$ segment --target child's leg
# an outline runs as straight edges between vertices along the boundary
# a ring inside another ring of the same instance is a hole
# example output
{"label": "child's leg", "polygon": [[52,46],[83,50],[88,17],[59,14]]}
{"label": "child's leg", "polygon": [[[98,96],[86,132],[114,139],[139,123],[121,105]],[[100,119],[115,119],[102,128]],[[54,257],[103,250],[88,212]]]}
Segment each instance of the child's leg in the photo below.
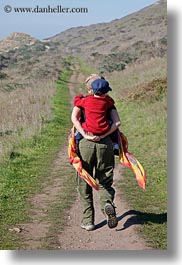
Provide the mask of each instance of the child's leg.
{"label": "child's leg", "polygon": [[118,143],[118,130],[115,130],[110,136],[113,143]]}
{"label": "child's leg", "polygon": [[74,132],[76,144],[78,145],[80,140],[84,137],[78,132],[76,128],[74,128]]}
{"label": "child's leg", "polygon": [[118,128],[117,130],[113,132],[110,136],[113,143],[114,154],[117,155],[119,155],[119,148],[118,133]]}

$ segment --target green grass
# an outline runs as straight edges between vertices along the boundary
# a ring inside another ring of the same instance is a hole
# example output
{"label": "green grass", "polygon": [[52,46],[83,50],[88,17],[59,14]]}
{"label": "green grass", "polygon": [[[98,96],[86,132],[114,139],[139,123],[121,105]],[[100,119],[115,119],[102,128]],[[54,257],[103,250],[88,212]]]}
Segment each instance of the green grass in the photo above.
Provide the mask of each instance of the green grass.
{"label": "green grass", "polygon": [[41,183],[44,178],[48,177],[51,165],[57,153],[61,146],[65,145],[65,139],[67,139],[68,130],[70,129],[70,118],[68,114],[70,111],[68,86],[64,81],[68,80],[70,76],[70,71],[66,70],[61,76],[61,78],[57,83],[57,91],[52,103],[54,116],[52,120],[46,123],[45,127],[40,134],[26,140],[21,146],[17,146],[1,167],[0,170],[0,184],[1,182],[0,191],[0,249],[21,249],[21,244],[17,235],[9,231],[9,228],[19,223],[28,221],[28,213],[30,206],[27,199],[41,189]]}
{"label": "green grass", "polygon": [[86,62],[82,57],[78,57],[76,58],[77,62],[77,63],[79,67],[79,72],[81,72],[85,75],[88,76],[93,73],[97,73],[97,71],[94,67],[89,64],[91,63]]}
{"label": "green grass", "polygon": [[167,124],[166,109],[166,93],[157,100],[149,96],[144,99],[138,97],[134,100],[128,99],[122,101],[117,101],[116,105],[120,115],[122,123],[121,131],[127,136],[129,144],[129,151],[140,161],[147,173],[147,186],[145,192],[138,186],[133,173],[131,169],[123,169],[124,179],[118,182],[118,186],[123,190],[127,200],[134,211],[130,213],[136,214],[138,222],[142,224],[141,232],[149,244],[150,245],[157,249],[167,249],[167,143],[166,128]]}
{"label": "green grass", "polygon": [[82,80],[81,78],[80,83],[75,83],[74,85],[74,89],[75,95],[80,94],[80,93],[87,94],[88,91],[87,90],[86,86],[84,82],[88,76],[89,76],[93,73],[98,73],[98,70],[97,70],[86,62],[83,58],[79,57],[75,57],[77,58],[72,59],[74,66],[76,65],[75,71],[76,75],[76,79],[79,80],[78,78],[81,73],[82,77]]}

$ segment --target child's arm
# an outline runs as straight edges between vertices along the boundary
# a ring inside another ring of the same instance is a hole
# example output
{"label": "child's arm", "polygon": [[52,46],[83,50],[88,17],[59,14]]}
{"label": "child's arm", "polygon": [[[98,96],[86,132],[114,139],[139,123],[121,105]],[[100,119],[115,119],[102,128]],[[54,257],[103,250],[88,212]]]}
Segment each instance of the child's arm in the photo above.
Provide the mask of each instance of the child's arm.
{"label": "child's arm", "polygon": [[95,140],[97,136],[94,136],[88,133],[88,134],[84,131],[81,125],[80,120],[81,113],[81,109],[75,106],[73,109],[71,117],[71,119],[75,127],[78,131],[84,138],[88,140],[95,141]]}

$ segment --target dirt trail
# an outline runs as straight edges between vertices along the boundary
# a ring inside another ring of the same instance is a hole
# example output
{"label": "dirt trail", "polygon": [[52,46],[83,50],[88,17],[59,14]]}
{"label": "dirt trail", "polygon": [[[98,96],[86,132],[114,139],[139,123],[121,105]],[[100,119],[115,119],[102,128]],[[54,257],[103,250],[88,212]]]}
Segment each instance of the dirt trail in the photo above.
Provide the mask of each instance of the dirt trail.
{"label": "dirt trail", "polygon": [[[76,200],[69,212],[67,219],[67,223],[63,232],[58,235],[58,240],[59,244],[58,248],[66,250],[139,250],[150,249],[146,244],[142,238],[137,234],[136,228],[134,224],[137,223],[135,216],[129,215],[131,209],[129,208],[119,192],[116,188],[116,183],[119,178],[121,178],[122,174],[121,169],[122,171],[121,165],[117,164],[115,169],[114,180],[114,186],[116,190],[115,202],[117,214],[119,222],[116,229],[109,229],[106,222],[105,218],[102,213],[100,209],[98,192],[94,190],[95,206],[95,211],[96,221],[95,219],[96,229],[89,232],[85,230],[80,228],[81,220],[81,213],[79,197],[78,196]],[[76,79],[76,74],[73,74],[70,80],[69,88],[71,97],[71,99],[74,95],[74,85],[71,83],[75,82],[79,83],[83,82],[83,78],[80,74]],[[132,219],[132,222],[128,221]]]}
{"label": "dirt trail", "polygon": [[[151,249],[139,235],[136,228],[137,221],[135,216],[131,215],[131,209],[128,207],[121,194],[117,189],[117,180],[122,177],[121,166],[117,162],[114,177],[114,187],[116,190],[115,202],[118,219],[118,225],[116,229],[108,229],[105,218],[100,210],[98,192],[94,191],[95,197],[95,214],[96,218],[95,222],[96,226],[95,230],[89,232],[80,228],[81,218],[81,211],[79,197],[77,197],[69,212],[66,212],[64,217],[65,221],[65,226],[62,232],[58,232],[55,237],[53,246],[50,246],[50,249],[70,250],[140,250]],[[54,162],[52,173],[47,182],[43,185],[45,186],[41,193],[36,195],[31,199],[32,205],[31,217],[32,221],[31,223],[23,224],[22,240],[24,241],[26,249],[40,249],[52,224],[47,221],[45,217],[49,214],[47,206],[59,199],[57,196],[61,191],[61,187],[62,183],[60,178],[56,172],[60,172],[61,168],[68,164],[67,153],[67,149],[65,148],[60,151]],[[74,72],[70,79],[69,86],[71,101],[73,101],[75,84],[83,82],[83,75],[78,75]]]}
{"label": "dirt trail", "polygon": [[[19,228],[20,226],[23,232],[20,234],[23,244],[23,249],[32,249],[30,250],[42,249],[42,244],[44,244],[46,240],[47,235],[52,225],[53,225],[49,216],[51,213],[50,206],[56,202],[59,203],[59,196],[62,190],[62,186],[64,185],[63,180],[61,177],[61,171],[70,167],[67,157],[67,148],[65,147],[64,149],[60,150],[55,159],[52,166],[51,173],[49,177],[45,179],[44,183],[42,183],[42,189],[40,193],[36,194],[31,198],[30,198],[29,202],[31,206],[30,217],[31,221],[27,223],[19,224]],[[52,246],[49,247],[52,249]]]}
{"label": "dirt trail", "polygon": [[[137,233],[135,225],[135,217],[127,213],[131,210],[123,200],[118,190],[116,189],[115,205],[117,206],[116,210],[119,222],[116,229],[109,229],[107,225],[106,220],[101,211],[99,205],[99,201],[98,192],[94,191],[95,196],[96,228],[94,231],[89,232],[80,228],[81,219],[81,215],[79,198],[78,197],[70,211],[69,216],[67,223],[63,232],[58,235],[59,248],[66,250],[145,250],[151,248],[147,247],[144,241]],[[121,178],[121,167],[119,164],[115,169],[115,184],[118,178]],[[130,218],[133,222],[128,223]],[[124,229],[126,224],[127,229]]]}

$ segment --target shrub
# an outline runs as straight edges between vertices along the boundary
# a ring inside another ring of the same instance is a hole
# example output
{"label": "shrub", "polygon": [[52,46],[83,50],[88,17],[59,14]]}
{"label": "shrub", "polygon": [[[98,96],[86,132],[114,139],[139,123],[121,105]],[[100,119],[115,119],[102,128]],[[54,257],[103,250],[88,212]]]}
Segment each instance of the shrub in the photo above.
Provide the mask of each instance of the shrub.
{"label": "shrub", "polygon": [[0,71],[0,79],[4,79],[7,78],[7,74],[3,72]]}

